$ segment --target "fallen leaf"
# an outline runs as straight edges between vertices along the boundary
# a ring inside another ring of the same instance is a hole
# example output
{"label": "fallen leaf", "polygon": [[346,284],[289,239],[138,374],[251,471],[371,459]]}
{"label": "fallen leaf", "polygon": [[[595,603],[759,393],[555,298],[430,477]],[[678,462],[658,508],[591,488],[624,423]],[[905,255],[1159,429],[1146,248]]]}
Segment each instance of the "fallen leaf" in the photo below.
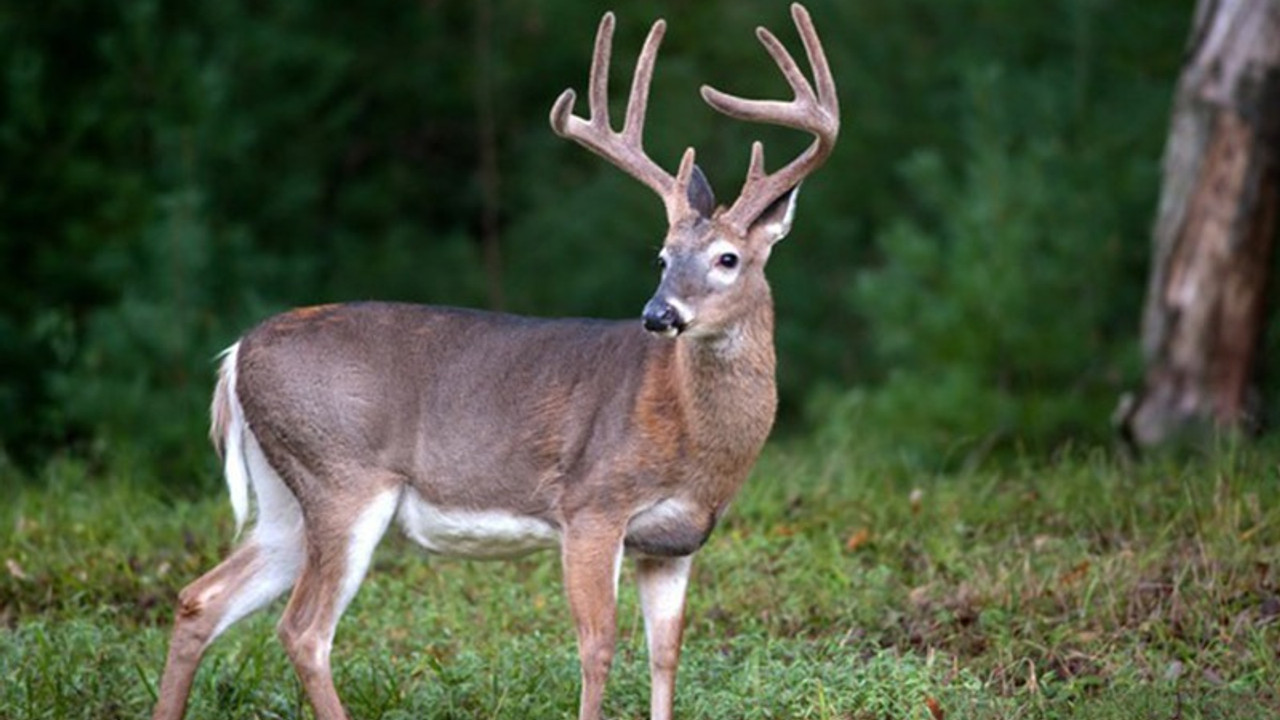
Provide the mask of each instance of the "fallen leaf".
{"label": "fallen leaf", "polygon": [[5,563],[7,570],[12,577],[20,581],[24,581],[28,580],[28,576],[20,565],[15,559],[8,558]]}
{"label": "fallen leaf", "polygon": [[859,529],[850,535],[845,545],[846,551],[852,552],[856,551],[861,547],[870,541],[872,536],[870,530],[864,527]]}
{"label": "fallen leaf", "polygon": [[924,607],[930,602],[933,585],[931,583],[919,586],[909,591],[908,596],[908,600],[913,606],[920,607]]}
{"label": "fallen leaf", "polygon": [[1085,644],[1090,644],[1097,641],[1101,637],[1101,633],[1094,631],[1087,631],[1081,631],[1075,634],[1076,643]]}
{"label": "fallen leaf", "polygon": [[1059,580],[1061,584],[1066,585],[1072,584],[1083,578],[1088,572],[1091,565],[1088,560],[1084,560],[1062,575]]}
{"label": "fallen leaf", "polygon": [[934,720],[944,720],[945,714],[938,700],[932,697],[926,697],[925,703],[928,708],[931,715]]}

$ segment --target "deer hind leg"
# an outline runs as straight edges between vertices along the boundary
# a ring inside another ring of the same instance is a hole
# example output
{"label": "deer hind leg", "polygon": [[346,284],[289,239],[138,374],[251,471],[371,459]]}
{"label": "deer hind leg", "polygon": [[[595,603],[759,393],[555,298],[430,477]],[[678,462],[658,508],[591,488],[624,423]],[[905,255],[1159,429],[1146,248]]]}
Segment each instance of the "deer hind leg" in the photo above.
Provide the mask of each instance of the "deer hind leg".
{"label": "deer hind leg", "polygon": [[581,667],[582,685],[578,720],[600,720],[605,686],[615,652],[616,634],[616,597],[623,547],[619,529],[623,524],[600,523],[600,529],[568,527],[562,545],[562,558],[566,591],[577,634]]}
{"label": "deer hind leg", "polygon": [[330,653],[335,629],[341,615],[354,596],[366,573],[375,548],[385,532],[399,505],[401,489],[389,487],[363,502],[343,498],[327,504],[324,512],[312,512],[307,519],[307,551],[306,562],[278,626],[278,634],[311,702],[317,720],[338,720],[347,718],[331,676]]}
{"label": "deer hind leg", "polygon": [[671,720],[673,713],[675,683],[680,654],[683,629],[683,614],[688,581],[692,564],[692,556],[664,558],[641,557],[636,562],[637,580],[645,626],[651,681],[651,720]]}
{"label": "deer hind leg", "polygon": [[300,510],[296,500],[258,453],[252,451],[246,458],[258,500],[258,519],[248,539],[224,561],[180,592],[168,655],[153,716],[156,720],[177,720],[183,716],[193,680],[204,651],[221,634],[233,624],[268,604],[291,587],[299,574],[305,555],[305,549]]}

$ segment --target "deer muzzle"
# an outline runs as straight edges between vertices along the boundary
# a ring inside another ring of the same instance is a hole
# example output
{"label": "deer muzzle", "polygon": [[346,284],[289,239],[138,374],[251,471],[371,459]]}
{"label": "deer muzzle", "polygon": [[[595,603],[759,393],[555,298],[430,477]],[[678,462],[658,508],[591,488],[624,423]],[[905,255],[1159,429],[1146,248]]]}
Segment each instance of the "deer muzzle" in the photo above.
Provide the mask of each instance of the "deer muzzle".
{"label": "deer muzzle", "polygon": [[683,303],[659,296],[655,296],[646,303],[642,315],[644,328],[648,331],[670,337],[674,337],[684,330],[692,318],[687,308],[683,307]]}

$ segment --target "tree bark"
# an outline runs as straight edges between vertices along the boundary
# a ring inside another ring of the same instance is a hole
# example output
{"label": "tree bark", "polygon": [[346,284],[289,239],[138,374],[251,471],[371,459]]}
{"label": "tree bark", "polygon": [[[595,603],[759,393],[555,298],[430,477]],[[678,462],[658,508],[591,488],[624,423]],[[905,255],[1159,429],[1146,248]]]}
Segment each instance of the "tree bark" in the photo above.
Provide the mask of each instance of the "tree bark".
{"label": "tree bark", "polygon": [[1176,92],[1163,164],[1163,185],[1153,233],[1153,260],[1142,324],[1142,348],[1146,367],[1144,385],[1139,394],[1122,399],[1118,420],[1123,436],[1140,447],[1154,446],[1178,436],[1222,429],[1252,429],[1259,420],[1256,388],[1259,346],[1266,317],[1267,284],[1280,206],[1278,158],[1280,151],[1280,0],[1199,0],[1186,60]]}

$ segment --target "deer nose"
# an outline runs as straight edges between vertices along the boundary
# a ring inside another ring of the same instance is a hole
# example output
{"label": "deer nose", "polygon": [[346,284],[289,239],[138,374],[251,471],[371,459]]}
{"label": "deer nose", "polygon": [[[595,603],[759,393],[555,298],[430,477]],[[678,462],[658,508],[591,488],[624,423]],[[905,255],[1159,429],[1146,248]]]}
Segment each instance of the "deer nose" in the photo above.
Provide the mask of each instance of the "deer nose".
{"label": "deer nose", "polygon": [[642,315],[644,328],[648,331],[662,334],[675,335],[684,329],[687,324],[687,319],[682,317],[680,311],[669,301],[655,297],[645,305]]}

